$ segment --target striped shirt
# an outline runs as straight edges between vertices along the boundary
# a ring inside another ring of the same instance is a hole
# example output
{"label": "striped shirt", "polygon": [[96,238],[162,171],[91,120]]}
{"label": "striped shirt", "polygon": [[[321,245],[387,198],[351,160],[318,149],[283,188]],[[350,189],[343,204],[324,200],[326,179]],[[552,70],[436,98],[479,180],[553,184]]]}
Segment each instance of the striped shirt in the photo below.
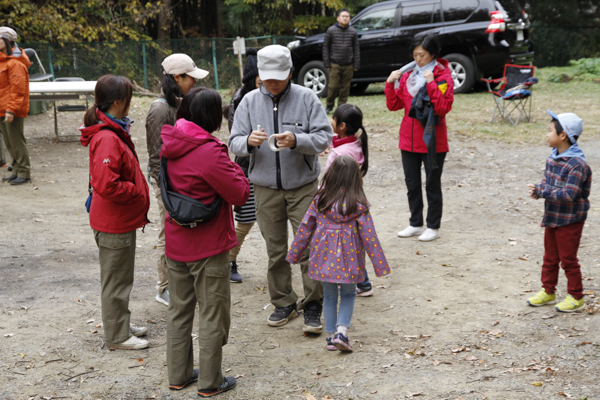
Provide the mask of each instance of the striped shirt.
{"label": "striped shirt", "polygon": [[235,220],[241,223],[252,223],[256,221],[255,202],[254,192],[254,188],[252,183],[250,183],[250,194],[248,200],[245,204],[241,206],[241,210],[239,213],[235,212]]}
{"label": "striped shirt", "polygon": [[545,176],[541,184],[535,185],[534,195],[545,199],[545,211],[541,226],[552,228],[585,221],[590,205],[588,198],[590,193],[592,171],[585,161],[578,157],[552,159],[550,156],[546,162]]}

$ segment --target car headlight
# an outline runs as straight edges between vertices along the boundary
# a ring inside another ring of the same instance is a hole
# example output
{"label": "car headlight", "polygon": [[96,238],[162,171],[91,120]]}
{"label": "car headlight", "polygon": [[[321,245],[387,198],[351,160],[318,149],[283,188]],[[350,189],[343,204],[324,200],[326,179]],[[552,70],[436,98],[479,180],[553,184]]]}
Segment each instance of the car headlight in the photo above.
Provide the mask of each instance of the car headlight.
{"label": "car headlight", "polygon": [[300,44],[300,40],[297,40],[290,42],[287,44],[287,48],[291,50],[299,46]]}

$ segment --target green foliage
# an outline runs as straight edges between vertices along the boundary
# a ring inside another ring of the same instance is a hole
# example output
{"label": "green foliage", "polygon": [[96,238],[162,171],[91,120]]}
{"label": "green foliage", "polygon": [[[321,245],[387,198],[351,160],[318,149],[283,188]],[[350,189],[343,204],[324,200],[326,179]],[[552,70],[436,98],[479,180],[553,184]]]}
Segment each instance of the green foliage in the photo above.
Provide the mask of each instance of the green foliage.
{"label": "green foliage", "polygon": [[600,75],[600,58],[585,58],[577,60],[571,60],[570,63],[575,69],[574,71],[576,75],[580,75],[587,74]]}
{"label": "green foliage", "polygon": [[335,18],[330,16],[299,15],[294,17],[294,26],[297,31],[298,35],[309,35],[316,32],[324,32],[327,28],[335,23]]}
{"label": "green foliage", "polygon": [[88,41],[146,40],[150,38],[142,32],[149,19],[157,15],[161,6],[161,1],[151,2],[136,0],[91,0],[75,1],[71,0],[55,1],[40,1],[0,0],[0,15],[2,15],[2,24],[14,27],[20,35],[19,42],[56,42],[60,43]]}

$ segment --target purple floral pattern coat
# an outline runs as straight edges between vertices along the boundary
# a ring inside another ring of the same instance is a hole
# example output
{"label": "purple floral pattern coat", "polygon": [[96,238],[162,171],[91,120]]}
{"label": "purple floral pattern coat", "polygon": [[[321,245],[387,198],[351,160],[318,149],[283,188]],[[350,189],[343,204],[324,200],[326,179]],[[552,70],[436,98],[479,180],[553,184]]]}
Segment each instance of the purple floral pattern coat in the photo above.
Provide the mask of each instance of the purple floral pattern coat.
{"label": "purple floral pattern coat", "polygon": [[310,241],[311,246],[308,276],[315,280],[334,283],[341,283],[346,284],[363,282],[365,278],[365,249],[371,260],[377,277],[388,275],[391,271],[377,236],[371,215],[368,208],[361,204],[357,204],[357,212],[349,216],[344,216],[335,211],[330,211],[325,214],[319,213],[316,208],[315,199],[306,213],[299,227],[286,259],[289,263],[298,263]]}

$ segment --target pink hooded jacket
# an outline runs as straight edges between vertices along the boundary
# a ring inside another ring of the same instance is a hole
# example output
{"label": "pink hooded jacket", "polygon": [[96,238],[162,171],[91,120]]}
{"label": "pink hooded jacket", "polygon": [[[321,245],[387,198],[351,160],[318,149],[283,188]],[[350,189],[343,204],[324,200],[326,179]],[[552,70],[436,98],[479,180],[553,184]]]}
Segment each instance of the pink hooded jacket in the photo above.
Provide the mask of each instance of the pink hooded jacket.
{"label": "pink hooded jacket", "polygon": [[224,200],[217,215],[209,221],[192,228],[183,227],[172,221],[167,213],[165,228],[165,254],[171,259],[182,262],[192,262],[226,252],[238,245],[235,232],[231,205],[242,205],[246,203],[250,193],[249,183],[240,167],[229,158],[227,145],[196,124],[180,118],[174,126],[164,125],[161,132],[163,144],[160,156],[168,158],[168,174],[171,187],[176,192],[196,199],[208,205],[214,201],[218,195]]}

